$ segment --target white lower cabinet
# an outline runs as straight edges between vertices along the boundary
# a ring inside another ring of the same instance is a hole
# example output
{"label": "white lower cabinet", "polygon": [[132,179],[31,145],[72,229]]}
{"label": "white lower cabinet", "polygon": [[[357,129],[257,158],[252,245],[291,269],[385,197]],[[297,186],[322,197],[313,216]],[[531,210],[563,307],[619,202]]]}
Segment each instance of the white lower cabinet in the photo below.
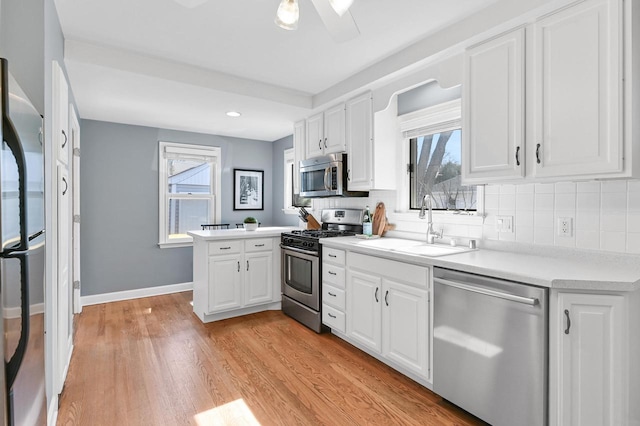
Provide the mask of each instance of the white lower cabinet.
{"label": "white lower cabinet", "polygon": [[625,414],[624,380],[625,362],[625,316],[626,303],[623,295],[586,294],[563,292],[558,292],[552,299],[550,362],[550,425],[566,426],[611,425],[624,425],[629,423]]}
{"label": "white lower cabinet", "polygon": [[423,379],[430,380],[429,348],[430,348],[429,268],[349,252],[347,257],[346,320],[347,327],[346,336],[356,343],[392,362],[392,366],[399,366]]}
{"label": "white lower cabinet", "polygon": [[226,318],[266,309],[271,304],[280,302],[279,282],[278,278],[280,269],[279,265],[280,259],[278,242],[271,238],[242,239],[207,242],[195,240],[194,245],[194,312],[205,322]]}

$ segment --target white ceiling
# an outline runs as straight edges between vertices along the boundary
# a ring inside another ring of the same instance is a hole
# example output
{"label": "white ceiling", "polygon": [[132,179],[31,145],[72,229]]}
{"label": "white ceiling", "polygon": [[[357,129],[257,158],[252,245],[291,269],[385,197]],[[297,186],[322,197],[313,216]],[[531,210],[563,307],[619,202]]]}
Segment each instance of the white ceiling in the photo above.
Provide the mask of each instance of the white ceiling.
{"label": "white ceiling", "polygon": [[[337,44],[326,29],[310,0],[300,0],[300,20],[297,32],[277,28],[273,21],[280,0],[55,0],[65,40],[65,60],[72,89],[82,118],[224,135],[272,141],[291,134],[293,122],[307,116],[315,107],[314,96],[322,93],[448,25],[460,20],[497,0],[355,0],[350,11],[361,32],[358,38]],[[224,115],[229,110],[242,111],[242,117],[234,119]]]}

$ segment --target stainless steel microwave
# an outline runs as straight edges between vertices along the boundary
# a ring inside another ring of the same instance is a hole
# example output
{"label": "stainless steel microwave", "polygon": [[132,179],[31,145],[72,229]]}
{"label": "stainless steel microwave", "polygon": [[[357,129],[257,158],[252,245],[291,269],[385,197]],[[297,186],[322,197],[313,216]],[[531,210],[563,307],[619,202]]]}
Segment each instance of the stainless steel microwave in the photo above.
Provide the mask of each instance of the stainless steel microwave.
{"label": "stainless steel microwave", "polygon": [[346,153],[337,153],[325,156],[312,158],[300,162],[300,196],[309,198],[346,196],[361,197],[368,196],[368,192],[356,191],[348,191],[347,157]]}

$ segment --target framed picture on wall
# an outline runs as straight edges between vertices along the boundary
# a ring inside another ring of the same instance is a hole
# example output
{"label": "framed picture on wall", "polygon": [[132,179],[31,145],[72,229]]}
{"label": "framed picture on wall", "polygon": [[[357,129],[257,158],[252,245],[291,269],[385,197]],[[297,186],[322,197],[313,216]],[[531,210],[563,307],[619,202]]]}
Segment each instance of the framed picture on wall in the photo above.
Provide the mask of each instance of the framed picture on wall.
{"label": "framed picture on wall", "polygon": [[263,199],[264,193],[264,171],[260,170],[254,170],[234,169],[234,210],[264,210],[264,203]]}

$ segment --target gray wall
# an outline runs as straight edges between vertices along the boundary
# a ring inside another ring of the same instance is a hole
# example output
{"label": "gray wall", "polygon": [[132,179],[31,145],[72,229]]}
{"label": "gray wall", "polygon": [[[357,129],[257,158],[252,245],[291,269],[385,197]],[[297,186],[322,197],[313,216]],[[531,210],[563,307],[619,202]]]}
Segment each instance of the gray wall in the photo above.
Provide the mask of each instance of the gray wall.
{"label": "gray wall", "polygon": [[283,214],[284,200],[284,151],[293,147],[293,135],[288,136],[273,142],[273,186],[273,224],[280,226],[298,226],[298,215]]}
{"label": "gray wall", "polygon": [[[222,222],[234,224],[239,223],[248,215],[254,216],[265,226],[273,225],[274,194],[272,184],[274,180],[272,170],[273,144],[268,142],[87,120],[81,120],[81,246],[82,296],[188,282],[192,281],[192,248],[158,249],[158,141],[164,141],[222,147]],[[233,168],[240,168],[264,170],[264,211],[233,211]]]}

